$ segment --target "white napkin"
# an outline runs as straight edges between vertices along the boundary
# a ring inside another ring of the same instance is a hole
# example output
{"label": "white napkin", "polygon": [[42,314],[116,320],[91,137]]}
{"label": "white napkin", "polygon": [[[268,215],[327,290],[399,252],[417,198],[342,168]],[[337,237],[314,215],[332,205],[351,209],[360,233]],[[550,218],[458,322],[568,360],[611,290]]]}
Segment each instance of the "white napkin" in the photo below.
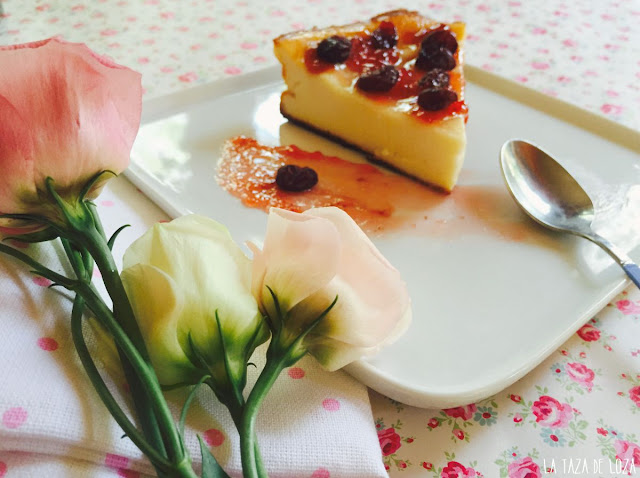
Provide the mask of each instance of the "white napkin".
{"label": "white napkin", "polygon": [[[69,321],[71,304],[67,294],[59,289],[46,289],[46,282],[29,274],[25,265],[1,256],[0,264],[0,437],[0,463],[0,477],[4,465],[7,478],[15,476],[113,476],[114,469],[122,476],[137,476],[131,472],[152,473],[153,469],[109,415],[85,375],[70,338]],[[264,403],[258,418],[258,437],[265,464],[272,477],[386,477],[366,388],[342,372],[326,373],[311,359],[304,358],[296,367],[284,371]],[[195,433],[204,437],[217,459],[231,476],[241,476],[238,435],[225,408],[218,404],[210,391],[203,386],[192,406],[188,418],[187,444],[195,463],[201,461]],[[117,242],[114,254],[119,258],[126,246],[154,222],[166,217],[123,178],[112,181],[97,202],[107,231],[113,231],[125,222],[132,225]],[[55,265],[61,249],[46,245],[30,245],[23,250],[59,271],[64,269]],[[121,374],[109,361],[103,361],[109,376],[122,389]],[[168,399],[177,415],[185,391],[169,393]],[[251,367],[250,385],[258,373]]]}
{"label": "white napkin", "polygon": [[148,475],[121,468],[123,459],[111,458],[103,465],[99,465],[85,461],[65,457],[22,452],[0,452],[0,477],[7,478],[40,478],[44,477],[51,478],[113,478],[117,476],[127,478],[146,478]]}

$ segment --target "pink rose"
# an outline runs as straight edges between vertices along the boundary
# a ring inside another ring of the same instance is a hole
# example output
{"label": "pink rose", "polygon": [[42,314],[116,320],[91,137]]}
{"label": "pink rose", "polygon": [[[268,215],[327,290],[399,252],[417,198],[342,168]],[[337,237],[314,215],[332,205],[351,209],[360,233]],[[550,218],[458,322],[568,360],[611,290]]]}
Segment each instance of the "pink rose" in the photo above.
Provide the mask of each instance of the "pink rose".
{"label": "pink rose", "polygon": [[569,377],[572,380],[585,388],[590,392],[593,387],[593,381],[595,377],[595,373],[589,368],[585,365],[580,363],[567,363],[565,369]]}
{"label": "pink rose", "polygon": [[640,386],[635,386],[628,391],[629,395],[629,397],[639,408],[640,406]]}
{"label": "pink rose", "polygon": [[519,460],[514,461],[508,465],[508,478],[541,478],[541,472],[539,467],[530,457],[526,457]]}
{"label": "pink rose", "polygon": [[614,446],[616,453],[616,458],[627,464],[633,463],[635,465],[640,465],[640,448],[637,444],[633,443],[623,440],[617,440],[614,442]]}
{"label": "pink rose", "polygon": [[[85,45],[54,38],[31,43],[0,47],[0,121],[0,213],[42,215],[55,222],[58,218],[49,201],[43,199],[46,194],[45,181],[47,177],[53,178],[56,189],[63,199],[71,203],[77,199],[82,189],[96,174],[106,170],[118,174],[128,166],[130,151],[139,127],[142,91],[139,74],[94,53]],[[7,234],[18,234],[32,231],[43,227],[28,221],[0,220],[0,231]],[[87,196],[88,200],[96,197],[108,176],[96,183]]]}
{"label": "pink rose", "polygon": [[599,340],[601,333],[599,329],[590,324],[586,324],[578,330],[577,333],[583,340],[588,342],[595,341]]}
{"label": "pink rose", "polygon": [[640,313],[640,305],[625,299],[626,300],[621,300],[616,303],[617,308],[626,315],[630,315]]}
{"label": "pink rose", "polygon": [[450,461],[443,469],[441,473],[441,478],[473,478],[477,476],[476,471],[472,468],[468,468],[459,463],[455,461]]}
{"label": "pink rose", "polygon": [[427,424],[429,428],[433,429],[439,426],[440,424],[440,422],[435,418],[431,418]]}
{"label": "pink rose", "polygon": [[549,396],[542,396],[532,404],[532,411],[536,418],[536,422],[551,428],[561,428],[567,426],[573,415],[572,407],[567,403],[562,404],[557,400]]}
{"label": "pink rose", "polygon": [[378,435],[379,441],[383,456],[387,456],[393,454],[400,448],[401,444],[401,439],[393,427],[378,431]]}
{"label": "pink rose", "polygon": [[[280,337],[293,340],[319,317],[323,318],[296,348],[305,349],[317,359],[324,368],[330,371],[338,369],[357,359],[376,354],[381,348],[397,339],[407,328],[411,319],[411,307],[407,288],[398,271],[384,257],[348,214],[335,206],[309,209],[302,214],[272,207],[268,217],[266,234],[262,251],[253,244],[249,244],[254,256],[252,271],[252,290],[262,312],[268,316],[273,327],[283,329]],[[326,312],[337,297],[335,305]],[[271,291],[277,298],[276,304]]]}
{"label": "pink rose", "polygon": [[461,418],[466,421],[471,419],[474,413],[477,409],[475,404],[469,404],[469,405],[446,409],[443,410],[445,414],[451,417],[456,418]]}

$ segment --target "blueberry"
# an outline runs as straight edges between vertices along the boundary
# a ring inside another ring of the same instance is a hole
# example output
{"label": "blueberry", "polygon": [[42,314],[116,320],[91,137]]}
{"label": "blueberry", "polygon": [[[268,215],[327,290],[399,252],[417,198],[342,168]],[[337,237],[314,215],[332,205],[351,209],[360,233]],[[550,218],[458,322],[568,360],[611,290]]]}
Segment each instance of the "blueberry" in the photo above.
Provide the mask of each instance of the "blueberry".
{"label": "blueberry", "polygon": [[316,185],[318,181],[317,173],[311,168],[307,167],[301,167],[289,164],[280,167],[277,172],[276,177],[276,183],[279,188],[286,191],[295,192],[300,192],[310,189]]}
{"label": "blueberry", "polygon": [[440,69],[434,69],[427,72],[425,75],[418,83],[419,86],[424,89],[433,88],[447,88],[450,84],[450,78],[448,73]]}
{"label": "blueberry", "polygon": [[343,36],[334,35],[323,40],[318,44],[317,51],[317,56],[322,60],[329,63],[341,63],[347,60],[350,54],[351,48],[351,41]]}
{"label": "blueberry", "polygon": [[429,111],[437,111],[445,108],[454,102],[458,100],[457,94],[452,90],[448,88],[427,88],[420,93],[417,100],[420,107]]}
{"label": "blueberry", "polygon": [[458,49],[458,43],[453,33],[448,30],[437,30],[424,37],[421,43],[421,50],[427,52],[443,48],[447,50],[453,55]]}
{"label": "blueberry", "polygon": [[398,38],[396,29],[393,23],[388,21],[383,21],[385,22],[381,22],[377,29],[371,34],[373,46],[377,49],[388,49],[392,48],[397,44]]}
{"label": "blueberry", "polygon": [[441,69],[446,71],[451,70],[456,67],[456,62],[452,53],[447,48],[437,48],[439,49],[426,51],[421,49],[416,60],[416,67],[423,70]]}
{"label": "blueberry", "polygon": [[399,78],[399,73],[397,69],[390,65],[383,65],[378,69],[370,71],[361,75],[357,81],[356,86],[360,89],[367,92],[382,92],[389,91],[397,82]]}

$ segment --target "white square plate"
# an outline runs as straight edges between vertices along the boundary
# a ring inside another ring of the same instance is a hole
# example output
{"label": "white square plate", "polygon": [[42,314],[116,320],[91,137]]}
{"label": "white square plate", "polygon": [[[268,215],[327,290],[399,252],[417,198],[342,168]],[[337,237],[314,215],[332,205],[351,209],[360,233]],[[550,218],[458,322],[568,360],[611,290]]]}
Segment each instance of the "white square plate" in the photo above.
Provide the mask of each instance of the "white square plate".
{"label": "white square plate", "polygon": [[[374,358],[349,365],[347,371],[375,390],[404,403],[421,407],[449,407],[469,403],[490,396],[517,380],[543,360],[629,283],[620,269],[603,251],[585,240],[545,231],[528,219],[510,197],[499,171],[498,153],[505,140],[516,137],[533,141],[557,158],[585,187],[598,207],[597,230],[638,261],[640,257],[640,134],[564,103],[472,67],[464,67],[468,82],[466,100],[470,108],[467,154],[462,174],[453,193],[424,206],[425,223],[414,229],[373,238],[376,244],[407,281],[413,304],[413,323],[405,336]],[[288,123],[279,113],[279,96],[284,87],[277,67],[259,72],[202,86],[145,102],[142,126],[134,147],[128,177],[171,216],[193,212],[210,216],[228,226],[236,241],[260,240],[266,225],[266,213],[244,207],[240,201],[220,188],[215,180],[216,166],[224,140],[243,133],[269,145],[290,144],[360,162],[360,155]]]}

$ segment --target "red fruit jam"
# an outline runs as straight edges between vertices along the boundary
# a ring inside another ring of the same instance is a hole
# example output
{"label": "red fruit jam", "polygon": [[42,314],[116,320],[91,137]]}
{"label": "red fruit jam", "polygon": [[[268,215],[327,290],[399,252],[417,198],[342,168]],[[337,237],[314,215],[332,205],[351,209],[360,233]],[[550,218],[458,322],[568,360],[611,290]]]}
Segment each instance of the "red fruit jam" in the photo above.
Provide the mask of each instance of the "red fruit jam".
{"label": "red fruit jam", "polygon": [[[306,152],[294,145],[286,146],[268,147],[251,138],[235,137],[226,142],[218,169],[218,182],[226,190],[240,199],[245,206],[267,211],[272,206],[299,212],[315,207],[336,206],[344,210],[368,233],[401,228],[415,223],[416,217],[409,214],[394,214],[397,209],[408,209],[412,204],[420,206],[417,212],[422,213],[422,206],[446,197],[406,177],[383,171],[371,164],[354,163],[336,157],[326,156],[319,152]],[[285,164],[312,168],[317,172],[318,182],[311,190],[300,192],[289,192],[277,187],[275,180],[278,169]],[[376,191],[385,191],[377,195]]]}
{"label": "red fruit jam", "polygon": [[[271,206],[299,212],[315,207],[337,206],[347,212],[368,235],[377,236],[400,232],[429,237],[456,237],[473,234],[492,234],[510,241],[534,241],[541,244],[553,244],[552,238],[530,224],[506,199],[504,188],[494,186],[458,185],[452,194],[444,194],[402,175],[395,174],[368,163],[355,163],[318,152],[307,152],[293,145],[272,147],[263,145],[254,139],[240,136],[227,140],[218,166],[217,179],[222,188],[241,200],[246,207],[257,208],[267,212]],[[284,191],[276,185],[277,170],[285,164],[312,168],[317,174],[318,181],[312,189],[300,192]]]}

